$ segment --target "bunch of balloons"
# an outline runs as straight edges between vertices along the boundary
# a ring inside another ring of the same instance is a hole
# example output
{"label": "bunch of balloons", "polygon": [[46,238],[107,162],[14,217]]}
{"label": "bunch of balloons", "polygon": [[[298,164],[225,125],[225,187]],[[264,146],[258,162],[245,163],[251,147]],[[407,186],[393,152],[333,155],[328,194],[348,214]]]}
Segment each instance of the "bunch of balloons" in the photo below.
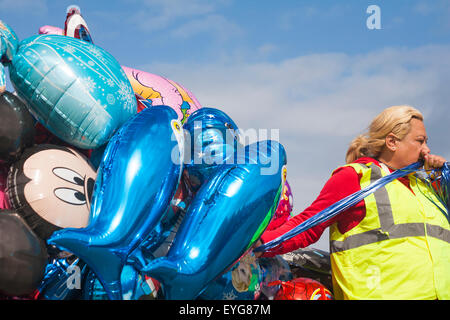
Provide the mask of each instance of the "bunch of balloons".
{"label": "bunch of balloons", "polygon": [[[239,139],[239,127],[225,112],[212,108],[204,108],[186,88],[166,78],[120,65],[110,53],[94,44],[88,28],[77,7],[69,7],[64,30],[46,25],[39,34],[21,41],[7,24],[0,22],[0,78],[4,80],[7,67],[15,93],[7,92],[2,81],[0,87],[0,294],[7,298],[46,299],[210,299],[273,297],[281,287],[268,284],[274,281],[292,279],[287,263],[281,258],[256,259],[251,248],[266,229],[276,227],[287,221],[292,210],[292,194],[286,179],[286,152],[281,144],[271,140],[242,145]],[[264,170],[275,165],[272,174],[263,174]]]}

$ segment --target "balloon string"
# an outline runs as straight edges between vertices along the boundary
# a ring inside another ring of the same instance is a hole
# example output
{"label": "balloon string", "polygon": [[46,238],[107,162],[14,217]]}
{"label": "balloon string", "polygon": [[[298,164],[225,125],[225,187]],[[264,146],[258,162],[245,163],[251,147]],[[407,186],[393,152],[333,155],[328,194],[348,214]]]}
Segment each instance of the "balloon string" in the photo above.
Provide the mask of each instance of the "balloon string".
{"label": "balloon string", "polygon": [[334,217],[334,216],[358,203],[366,197],[374,192],[378,189],[398,178],[402,177],[408,174],[419,170],[423,166],[423,162],[417,162],[395,171],[390,174],[379,179],[371,184],[367,187],[348,196],[335,203],[311,217],[279,237],[254,249],[254,252],[269,251],[283,242],[294,237],[303,232]]}
{"label": "balloon string", "polygon": [[442,206],[438,204],[431,198],[425,194],[421,191],[423,195],[431,201],[446,217],[450,224],[450,163],[446,162],[440,170],[440,174],[434,170],[430,173],[430,176],[438,177],[433,180],[432,178],[430,182],[426,181],[435,196],[439,201]]}

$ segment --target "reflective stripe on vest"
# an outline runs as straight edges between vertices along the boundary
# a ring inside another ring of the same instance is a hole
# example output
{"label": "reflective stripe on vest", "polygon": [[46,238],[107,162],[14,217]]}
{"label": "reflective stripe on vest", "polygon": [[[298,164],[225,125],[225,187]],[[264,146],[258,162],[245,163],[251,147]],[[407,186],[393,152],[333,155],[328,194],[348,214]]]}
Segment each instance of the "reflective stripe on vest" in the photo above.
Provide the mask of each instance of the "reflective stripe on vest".
{"label": "reflective stripe on vest", "polygon": [[[450,231],[437,225],[432,225],[425,223],[409,223],[395,224],[392,211],[392,208],[386,188],[382,187],[375,191],[374,195],[379,216],[380,228],[353,235],[348,236],[345,240],[341,241],[334,240],[330,241],[330,249],[331,253],[339,252],[359,247],[365,245],[386,240],[398,238],[423,236],[427,235],[450,243]],[[372,183],[382,177],[381,168],[371,163],[371,173],[370,182]],[[361,164],[365,169],[367,167]]]}

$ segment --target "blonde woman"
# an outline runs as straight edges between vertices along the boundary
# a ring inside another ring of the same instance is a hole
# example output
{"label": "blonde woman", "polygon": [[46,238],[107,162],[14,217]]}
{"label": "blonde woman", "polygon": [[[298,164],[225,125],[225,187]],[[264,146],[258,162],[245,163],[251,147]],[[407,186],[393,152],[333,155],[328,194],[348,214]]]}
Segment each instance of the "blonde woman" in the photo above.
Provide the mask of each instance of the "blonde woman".
{"label": "blonde woman", "polygon": [[[333,278],[333,288],[335,299],[450,299],[450,230],[449,223],[444,215],[433,202],[439,203],[419,174],[411,174],[402,178],[397,179],[367,197],[359,203],[330,220],[308,230],[274,248],[271,252],[262,255],[269,256],[289,252],[301,247],[307,247],[318,240],[326,228],[330,226],[330,250]],[[440,168],[447,161],[442,157],[431,154],[427,144],[428,138],[421,113],[412,106],[395,106],[386,109],[373,120],[366,135],[359,136],[352,141],[346,155],[346,165],[335,170],[312,205],[277,229],[265,232],[261,238],[261,243],[266,243],[280,236],[310,217],[349,195],[360,190],[381,177],[420,160],[424,161],[425,169]]]}

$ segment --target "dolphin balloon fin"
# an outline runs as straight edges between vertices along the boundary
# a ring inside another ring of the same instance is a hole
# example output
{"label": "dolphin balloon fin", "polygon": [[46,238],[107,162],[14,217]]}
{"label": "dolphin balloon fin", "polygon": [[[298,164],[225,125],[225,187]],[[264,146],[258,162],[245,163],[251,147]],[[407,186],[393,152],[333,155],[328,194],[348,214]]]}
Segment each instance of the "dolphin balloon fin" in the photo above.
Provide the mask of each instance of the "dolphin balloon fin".
{"label": "dolphin balloon fin", "polygon": [[[89,246],[87,242],[82,240],[84,234],[75,229],[67,228],[55,232],[47,242],[69,252],[76,252],[79,258],[89,265],[89,266],[96,274],[100,273],[105,275],[99,279],[108,295],[109,299],[114,300],[119,300],[123,299],[121,290],[120,277],[122,271],[123,265],[122,259],[115,253],[102,247]],[[89,247],[88,251],[79,249]],[[103,272],[106,267],[109,272]]]}
{"label": "dolphin balloon fin", "polygon": [[[163,283],[170,283],[171,279],[175,278],[176,275],[181,276],[179,270],[178,265],[175,261],[170,260],[166,257],[161,257],[152,261],[140,270],[142,272],[145,274],[150,274],[155,275],[155,279]],[[163,290],[165,289],[163,285]]]}

